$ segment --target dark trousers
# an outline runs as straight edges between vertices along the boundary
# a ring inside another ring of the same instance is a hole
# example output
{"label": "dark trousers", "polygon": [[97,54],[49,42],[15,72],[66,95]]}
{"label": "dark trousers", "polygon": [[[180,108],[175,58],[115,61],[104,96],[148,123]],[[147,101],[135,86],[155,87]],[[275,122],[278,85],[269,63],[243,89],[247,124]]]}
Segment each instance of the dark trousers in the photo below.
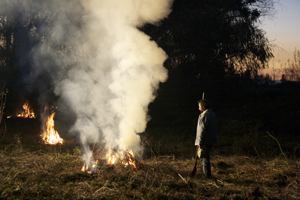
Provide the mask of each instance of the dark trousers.
{"label": "dark trousers", "polygon": [[201,149],[204,151],[202,151],[200,160],[202,167],[202,173],[203,177],[207,177],[207,178],[211,176],[211,169],[210,158],[210,154],[212,147],[212,145],[201,145]]}

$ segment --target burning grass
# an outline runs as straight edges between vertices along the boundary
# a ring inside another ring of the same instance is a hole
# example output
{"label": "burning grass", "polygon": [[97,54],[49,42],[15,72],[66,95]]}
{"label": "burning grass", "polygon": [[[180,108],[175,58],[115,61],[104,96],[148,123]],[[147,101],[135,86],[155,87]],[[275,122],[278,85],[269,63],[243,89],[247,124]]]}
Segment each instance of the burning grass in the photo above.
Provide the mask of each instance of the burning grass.
{"label": "burning grass", "polygon": [[176,158],[167,155],[154,157],[139,161],[144,165],[143,169],[135,170],[131,167],[127,167],[119,161],[112,167],[106,164],[98,168],[96,173],[90,174],[80,171],[82,164],[79,148],[75,148],[69,153],[62,153],[59,146],[52,146],[43,150],[35,151],[24,150],[17,143],[10,147],[11,151],[5,149],[0,151],[0,199],[7,199],[120,199],[241,199],[283,199],[291,195],[299,195],[299,191],[292,189],[299,187],[300,179],[300,160],[286,160],[281,158],[265,159],[242,156],[212,156],[212,163],[213,179],[203,179],[199,170],[193,179],[188,177],[193,167],[194,159]]}
{"label": "burning grass", "polygon": [[43,141],[46,144],[56,145],[57,144],[63,144],[64,141],[63,140],[59,135],[59,133],[55,130],[54,125],[55,124],[54,121],[55,112],[53,111],[50,112],[45,105],[44,112],[42,115],[42,132],[41,136]]}
{"label": "burning grass", "polygon": [[35,114],[29,104],[27,100],[23,105],[22,108],[23,106],[23,111],[21,113],[17,114],[17,117],[26,118],[36,118],[35,115]]}

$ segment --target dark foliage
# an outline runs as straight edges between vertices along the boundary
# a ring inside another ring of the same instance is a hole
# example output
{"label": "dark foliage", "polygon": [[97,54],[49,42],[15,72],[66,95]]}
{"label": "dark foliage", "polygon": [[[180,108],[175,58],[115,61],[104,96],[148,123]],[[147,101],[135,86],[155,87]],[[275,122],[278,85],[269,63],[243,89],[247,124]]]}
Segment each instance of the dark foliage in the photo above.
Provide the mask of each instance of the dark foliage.
{"label": "dark foliage", "polygon": [[181,75],[191,78],[197,77],[203,79],[222,79],[229,76],[233,76],[236,72],[247,75],[249,77],[255,77],[258,71],[266,66],[269,59],[273,56],[271,52],[271,46],[266,37],[264,31],[258,28],[256,24],[261,16],[272,10],[273,2],[268,0],[262,1],[227,0],[225,1],[212,0],[208,1],[203,0],[199,1],[191,0],[175,0],[173,6],[173,10],[168,19],[164,20],[160,26],[148,25],[141,29],[150,35],[166,52],[170,56],[165,65],[169,69],[177,69]]}
{"label": "dark foliage", "polygon": [[[77,0],[71,1],[66,1],[70,12],[62,12],[62,8],[56,9],[52,7],[50,2],[41,2],[33,0],[23,1],[11,1],[5,0],[1,2],[1,6],[5,6],[7,10],[1,10],[0,17],[0,83],[1,87],[5,83],[9,90],[8,103],[6,111],[10,115],[18,111],[13,108],[20,107],[27,100],[38,113],[38,103],[43,98],[47,98],[50,104],[53,100],[53,87],[51,84],[51,76],[58,76],[56,67],[65,63],[57,63],[44,56],[37,56],[32,54],[38,43],[44,44],[44,48],[49,50],[58,57],[62,57],[66,55],[75,54],[70,35],[70,29],[82,26],[84,10]],[[51,65],[53,71],[47,74],[40,70],[34,70],[33,64],[35,66],[37,57],[42,60],[44,66],[40,66],[40,68]],[[64,30],[56,29],[63,32],[59,34],[54,32],[51,29],[56,26],[55,21],[59,20],[64,28]],[[53,4],[58,4],[60,1],[54,1]],[[72,16],[72,13],[77,13],[76,17]]]}

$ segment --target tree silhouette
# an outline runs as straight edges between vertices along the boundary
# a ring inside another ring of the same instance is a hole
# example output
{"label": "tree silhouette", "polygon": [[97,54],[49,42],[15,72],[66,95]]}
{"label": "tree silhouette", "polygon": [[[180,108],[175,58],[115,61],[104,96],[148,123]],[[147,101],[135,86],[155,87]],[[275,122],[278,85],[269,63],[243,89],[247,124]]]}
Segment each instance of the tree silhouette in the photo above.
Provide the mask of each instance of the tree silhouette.
{"label": "tree silhouette", "polygon": [[228,76],[233,76],[236,72],[251,77],[256,77],[259,70],[266,67],[269,59],[273,57],[271,45],[265,36],[265,32],[256,26],[260,17],[267,15],[273,9],[273,2],[270,0],[203,0],[175,0],[173,6],[173,11],[170,15],[159,27],[151,25],[147,25],[141,29],[151,36],[167,53],[170,56],[166,63],[166,68],[171,69],[185,68],[183,71],[189,76],[197,76],[203,79],[222,79]]}

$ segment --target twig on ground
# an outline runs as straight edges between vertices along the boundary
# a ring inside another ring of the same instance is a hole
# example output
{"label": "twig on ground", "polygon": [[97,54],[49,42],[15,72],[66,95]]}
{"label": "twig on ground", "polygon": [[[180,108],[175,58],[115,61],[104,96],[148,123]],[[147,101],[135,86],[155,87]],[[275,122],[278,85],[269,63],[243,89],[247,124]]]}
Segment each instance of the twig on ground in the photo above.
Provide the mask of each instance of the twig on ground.
{"label": "twig on ground", "polygon": [[189,183],[184,179],[186,178],[184,178],[179,174],[178,174],[181,179],[187,184]]}
{"label": "twig on ground", "polygon": [[262,159],[256,148],[256,146],[254,146],[254,149],[257,154],[259,157],[260,158]]}
{"label": "twig on ground", "polygon": [[153,150],[147,140],[146,142],[150,149],[155,158],[156,158],[156,156]]}
{"label": "twig on ground", "polygon": [[209,183],[206,185],[211,185],[217,187],[215,188],[219,188],[219,186],[218,186],[214,183]]}
{"label": "twig on ground", "polygon": [[270,137],[276,141],[282,154],[285,158],[287,161],[287,158],[285,154],[282,149],[280,144],[276,137],[272,134],[270,132],[266,131],[266,132]]}

